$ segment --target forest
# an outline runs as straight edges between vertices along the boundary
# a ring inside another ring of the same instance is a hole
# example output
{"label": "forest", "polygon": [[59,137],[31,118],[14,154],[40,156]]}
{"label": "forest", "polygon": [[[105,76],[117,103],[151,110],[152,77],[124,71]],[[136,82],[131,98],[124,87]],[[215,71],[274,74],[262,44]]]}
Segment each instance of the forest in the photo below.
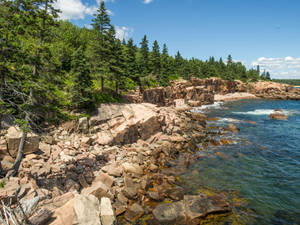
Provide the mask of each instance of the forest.
{"label": "forest", "polygon": [[300,86],[300,79],[272,79],[272,81],[276,82],[283,83],[295,86]]}
{"label": "forest", "polygon": [[211,77],[218,77],[229,80],[238,79],[248,82],[264,79],[270,79],[270,73],[261,73],[258,68],[248,70],[242,63],[233,61],[230,54],[226,60],[211,57],[205,61],[194,58],[189,59],[183,58],[179,51],[175,56],[169,55],[167,45],[160,46],[158,42],[149,43],[146,34],[140,43],[134,43],[133,39],[125,40],[116,39],[115,31],[103,1],[101,3],[92,21],[91,29],[78,27],[67,21],[59,20],[58,15],[59,11],[53,7],[54,0],[0,0],[0,115],[13,115],[22,124],[28,124],[32,127],[37,126],[43,122],[57,122],[71,117],[70,112],[90,112],[99,103],[121,101],[121,95],[128,90],[144,89],[159,86],[166,86],[173,80],[194,77],[206,78]]}

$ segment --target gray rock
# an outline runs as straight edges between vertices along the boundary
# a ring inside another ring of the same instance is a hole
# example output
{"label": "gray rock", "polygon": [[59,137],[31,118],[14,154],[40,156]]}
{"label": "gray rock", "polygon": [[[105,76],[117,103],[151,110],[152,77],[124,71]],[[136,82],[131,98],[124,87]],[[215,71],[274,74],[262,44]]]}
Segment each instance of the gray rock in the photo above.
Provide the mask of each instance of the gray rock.
{"label": "gray rock", "polygon": [[199,194],[201,195],[192,196],[194,195],[188,195],[184,196],[185,213],[186,213],[187,220],[191,223],[198,223],[199,218],[204,217],[209,214],[214,213],[222,213],[230,211],[230,209],[229,204],[225,201],[223,197],[219,195],[209,196],[208,196],[204,194]]}
{"label": "gray rock", "polygon": [[89,129],[88,117],[87,119],[87,117],[83,117],[79,119],[78,124],[78,130],[79,130],[84,133],[88,133]]}
{"label": "gray rock", "polygon": [[179,225],[181,225],[185,224],[185,215],[184,204],[185,203],[182,201],[177,202],[168,204],[163,204],[159,205],[153,210],[153,214],[155,219],[158,224],[171,225],[175,225],[173,224]]}
{"label": "gray rock", "polygon": [[110,199],[105,197],[103,197],[102,199],[101,197],[100,211],[101,215],[101,219],[102,225],[113,225],[116,219],[115,218],[111,203]]}
{"label": "gray rock", "polygon": [[135,203],[129,207],[126,211],[124,216],[126,220],[130,221],[131,222],[132,222],[138,219],[142,216],[143,216],[144,212],[144,210],[139,204]]}
{"label": "gray rock", "polygon": [[74,203],[75,219],[74,224],[79,225],[101,225],[100,214],[100,205],[99,201],[95,196],[91,195],[84,196],[82,195],[76,195],[74,199]]}

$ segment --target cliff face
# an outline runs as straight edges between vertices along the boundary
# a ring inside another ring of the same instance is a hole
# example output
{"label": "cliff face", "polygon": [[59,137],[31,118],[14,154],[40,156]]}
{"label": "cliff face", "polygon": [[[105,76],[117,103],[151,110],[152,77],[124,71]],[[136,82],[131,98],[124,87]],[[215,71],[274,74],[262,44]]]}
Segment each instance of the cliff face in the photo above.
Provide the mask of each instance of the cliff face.
{"label": "cliff face", "polygon": [[195,107],[207,104],[212,104],[214,101],[214,95],[223,95],[240,92],[247,92],[261,98],[282,99],[289,99],[300,100],[300,90],[289,85],[266,81],[260,81],[246,84],[239,80],[230,81],[217,78],[206,78],[208,79],[191,78],[191,81],[178,81],[171,83],[171,85],[167,87],[158,87],[145,90],[142,94],[126,96],[126,99],[133,103],[146,102],[162,106],[167,106],[176,105],[180,101],[190,106]]}

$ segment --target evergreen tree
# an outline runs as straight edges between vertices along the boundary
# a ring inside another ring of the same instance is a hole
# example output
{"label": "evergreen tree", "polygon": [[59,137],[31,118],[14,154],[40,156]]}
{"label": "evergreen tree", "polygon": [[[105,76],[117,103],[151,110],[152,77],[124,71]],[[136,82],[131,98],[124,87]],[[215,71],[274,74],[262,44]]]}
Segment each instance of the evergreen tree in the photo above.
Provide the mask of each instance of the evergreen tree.
{"label": "evergreen tree", "polygon": [[149,50],[147,37],[145,34],[140,44],[141,46],[140,50],[141,56],[141,61],[139,66],[140,68],[140,73],[144,76],[148,75],[149,73]]}
{"label": "evergreen tree", "polygon": [[232,56],[229,54],[227,58],[227,65],[231,65],[233,62]]}
{"label": "evergreen tree", "polygon": [[91,88],[92,84],[89,67],[88,66],[85,59],[84,50],[83,46],[80,46],[74,53],[72,59],[73,57],[72,64],[72,73],[74,85],[73,84],[72,95],[72,105],[76,108],[91,108],[92,100],[92,93]]}
{"label": "evergreen tree", "polygon": [[267,80],[271,80],[270,73],[268,72],[266,72],[266,78]]}
{"label": "evergreen tree", "polygon": [[121,42],[120,40],[115,38],[115,30],[113,26],[112,25],[108,33],[108,38],[110,49],[109,67],[109,71],[113,80],[115,81],[115,89],[117,94],[119,92],[120,84],[123,80],[124,70],[124,56],[122,53],[122,47]]}
{"label": "evergreen tree", "polygon": [[97,14],[94,14],[95,18],[91,21],[93,21],[92,25],[95,32],[95,39],[92,43],[92,49],[94,50],[94,54],[92,55],[91,60],[93,67],[93,71],[95,74],[95,78],[97,79],[101,78],[101,87],[102,93],[104,90],[104,79],[107,74],[109,71],[109,61],[108,63],[110,53],[108,41],[108,33],[111,27],[110,20],[109,16],[105,7],[105,5],[104,1],[101,1],[99,9],[97,10]]}
{"label": "evergreen tree", "polygon": [[133,42],[133,40],[131,37],[128,41],[127,45],[125,47],[125,68],[126,66],[125,72],[126,76],[131,79],[137,84],[139,83],[139,75],[137,69],[137,64],[136,57],[137,51],[136,47]]}
{"label": "evergreen tree", "polygon": [[166,45],[167,44],[164,44],[161,56],[161,68],[160,72],[159,81],[160,85],[165,86],[166,86],[170,83],[169,82],[168,76],[171,75],[171,70],[170,68],[171,64],[169,58],[168,49]]}
{"label": "evergreen tree", "polygon": [[183,74],[182,68],[184,61],[184,60],[179,51],[177,51],[177,54],[175,56],[175,63],[174,67],[177,75],[180,76],[184,75]]}
{"label": "evergreen tree", "polygon": [[151,58],[151,71],[154,75],[158,77],[158,79],[159,79],[158,75],[160,71],[160,49],[157,41],[155,40],[153,44]]}

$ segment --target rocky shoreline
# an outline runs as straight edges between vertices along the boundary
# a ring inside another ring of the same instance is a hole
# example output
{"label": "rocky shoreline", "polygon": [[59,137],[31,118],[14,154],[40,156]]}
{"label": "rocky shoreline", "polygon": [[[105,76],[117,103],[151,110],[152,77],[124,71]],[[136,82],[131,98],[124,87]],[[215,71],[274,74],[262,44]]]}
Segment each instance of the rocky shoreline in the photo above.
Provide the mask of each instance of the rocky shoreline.
{"label": "rocky shoreline", "polygon": [[[144,91],[143,95],[136,93],[127,96],[127,100],[136,103],[128,104],[102,104],[91,118],[84,117],[75,122],[68,122],[58,127],[50,127],[46,135],[30,134],[25,147],[25,154],[18,176],[10,178],[0,190],[0,200],[7,203],[12,200],[12,207],[18,208],[14,203],[19,202],[25,211],[26,217],[33,224],[78,224],[82,225],[93,224],[198,224],[209,215],[229,213],[234,205],[223,193],[208,193],[204,191],[196,195],[185,194],[176,175],[195,161],[202,154],[196,154],[209,144],[231,144],[229,140],[214,141],[211,137],[212,129],[206,126],[207,121],[214,120],[201,113],[188,111],[193,107],[213,103],[217,94],[226,95],[237,92],[247,92],[258,97],[286,99],[300,99],[300,90],[294,90],[291,86],[274,83],[243,84],[239,81],[223,81],[217,78],[201,80],[196,78],[189,81],[177,82],[166,88],[156,88]],[[20,138],[20,131],[11,126],[8,130],[1,130],[0,147],[2,167],[7,169],[13,164],[16,151]],[[220,128],[225,132],[238,132],[238,127],[231,125],[226,128]],[[16,213],[17,217],[23,217],[22,213]],[[218,130],[214,135],[220,135]]]}

